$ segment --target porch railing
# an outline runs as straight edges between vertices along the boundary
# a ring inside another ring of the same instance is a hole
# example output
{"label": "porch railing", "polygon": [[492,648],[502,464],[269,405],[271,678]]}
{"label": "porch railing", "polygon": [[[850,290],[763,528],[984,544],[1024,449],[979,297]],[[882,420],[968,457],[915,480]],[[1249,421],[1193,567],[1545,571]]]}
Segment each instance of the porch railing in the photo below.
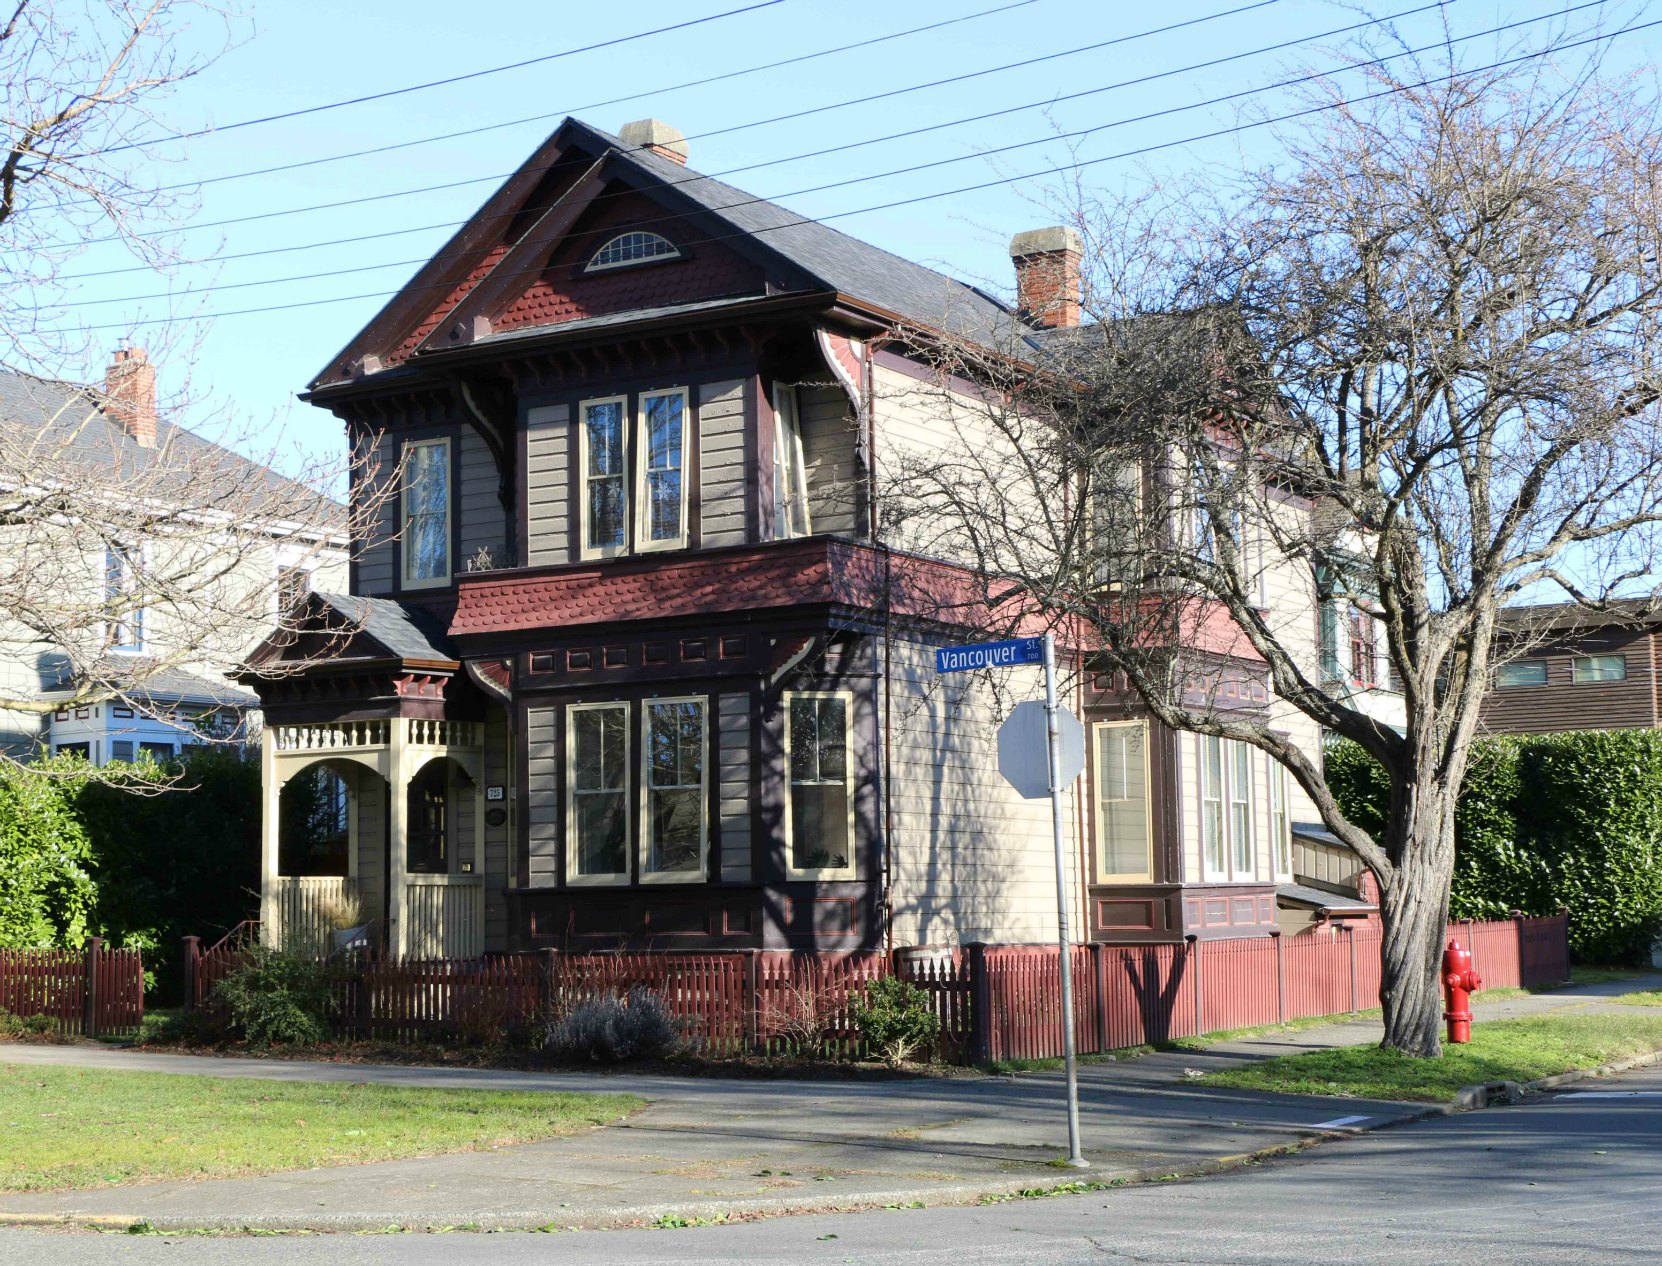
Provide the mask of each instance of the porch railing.
{"label": "porch railing", "polygon": [[485,903],[482,876],[475,874],[411,874],[406,876],[403,929],[405,956],[422,959],[468,959],[483,955],[485,942]]}
{"label": "porch railing", "polygon": [[281,876],[273,880],[275,900],[272,925],[264,930],[269,944],[293,946],[328,952],[330,933],[341,925],[342,917],[356,900],[356,887],[352,880],[344,877],[320,876],[297,877]]}

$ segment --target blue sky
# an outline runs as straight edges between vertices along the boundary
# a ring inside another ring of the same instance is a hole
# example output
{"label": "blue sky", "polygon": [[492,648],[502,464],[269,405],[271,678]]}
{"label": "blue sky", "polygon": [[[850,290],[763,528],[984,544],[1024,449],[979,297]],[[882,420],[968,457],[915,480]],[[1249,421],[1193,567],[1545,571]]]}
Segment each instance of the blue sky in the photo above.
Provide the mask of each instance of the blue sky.
{"label": "blue sky", "polygon": [[[454,231],[447,226],[329,247],[323,241],[461,222],[568,112],[611,131],[633,118],[660,117],[689,135],[692,166],[813,216],[834,216],[837,228],[987,287],[1009,288],[1008,237],[1055,220],[1042,205],[1055,176],[845,217],[838,214],[1066,164],[1076,152],[1093,184],[1142,180],[1145,167],[1166,171],[1271,158],[1266,131],[1162,148],[1136,159],[1111,156],[1224,129],[1289,102],[1273,85],[1301,66],[1329,67],[1341,38],[1311,38],[1374,17],[1422,7],[1418,0],[1377,0],[1370,12],[1304,0],[1175,0],[1155,6],[1072,0],[920,0],[884,5],[787,0],[745,14],[445,86],[163,145],[161,183],[205,181],[182,246],[196,261],[164,277],[137,271],[77,280],[64,321],[93,330],[100,347],[160,341],[150,321],[168,317],[191,351],[162,366],[164,380],[192,376],[194,389],[263,428],[263,441],[319,455],[339,448],[340,428],[330,416],[293,399],[317,370],[375,312],[392,292]],[[742,7],[760,0],[643,0],[627,5],[413,1],[341,4],[337,0],[274,0],[250,5],[239,45],[160,106],[162,122],[190,131],[494,67]],[[1584,0],[1532,3],[1459,0],[1393,24],[1411,45],[1499,26],[1559,12]],[[701,86],[676,85],[959,17],[967,20],[867,47]],[[1657,54],[1660,27],[1618,40],[1615,61],[1647,65]],[[66,271],[95,272],[131,264],[111,247],[92,247]],[[471,182],[432,192],[275,216],[289,210],[449,182]],[[945,122],[939,130],[808,159],[791,156]],[[851,106],[849,100],[984,69],[976,78]],[[268,175],[215,178],[363,150],[377,152]],[[1245,92],[1238,100],[1112,127],[1120,120]],[[1612,1],[1571,18],[1641,14],[1647,5]],[[962,159],[940,167],[806,192],[937,159]],[[1195,70],[1188,68],[1291,40],[1298,45]],[[1464,45],[1474,65],[1495,55],[1493,38]],[[478,134],[391,150],[393,145],[480,127]],[[953,122],[1015,105],[1033,107],[974,122]],[[994,67],[1052,54],[1065,55],[1005,71]],[[746,127],[782,114],[812,110],[805,117]],[[247,315],[229,313],[278,305],[306,305]],[[1144,36],[1151,29],[1195,21],[1184,29]],[[65,374],[96,372],[96,366],[64,366]],[[1100,128],[1072,143],[1056,136]],[[211,221],[268,217],[214,228]],[[1544,22],[1513,36],[1545,34]]]}

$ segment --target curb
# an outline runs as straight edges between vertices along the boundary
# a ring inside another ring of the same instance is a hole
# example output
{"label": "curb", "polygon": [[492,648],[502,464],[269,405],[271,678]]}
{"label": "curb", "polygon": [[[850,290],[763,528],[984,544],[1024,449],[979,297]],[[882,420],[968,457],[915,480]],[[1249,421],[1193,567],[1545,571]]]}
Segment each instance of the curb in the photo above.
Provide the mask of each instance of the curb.
{"label": "curb", "polygon": [[1521,1102],[1524,1098],[1565,1085],[1596,1079],[1662,1063],[1662,1049],[1626,1057],[1591,1068],[1552,1075],[1528,1082],[1496,1081],[1465,1086],[1457,1093],[1449,1108],[1453,1111],[1477,1110],[1497,1105],[1509,1105]]}

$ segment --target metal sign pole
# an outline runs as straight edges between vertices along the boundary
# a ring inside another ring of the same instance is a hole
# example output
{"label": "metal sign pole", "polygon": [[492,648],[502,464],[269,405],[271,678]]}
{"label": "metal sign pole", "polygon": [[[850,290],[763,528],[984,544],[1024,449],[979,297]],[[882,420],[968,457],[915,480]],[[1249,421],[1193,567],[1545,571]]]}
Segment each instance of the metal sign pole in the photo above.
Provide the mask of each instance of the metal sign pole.
{"label": "metal sign pole", "polygon": [[1042,643],[1045,680],[1045,698],[1058,908],[1058,943],[1060,967],[1062,1022],[1066,1083],[1069,1154],[1066,1164],[1071,1167],[1088,1167],[1089,1163],[1081,1154],[1078,1102],[1078,1088],[1067,886],[1065,866],[1063,784],[1058,774],[1061,767],[1061,743],[1055,682],[1055,663],[1053,637],[1047,632]]}

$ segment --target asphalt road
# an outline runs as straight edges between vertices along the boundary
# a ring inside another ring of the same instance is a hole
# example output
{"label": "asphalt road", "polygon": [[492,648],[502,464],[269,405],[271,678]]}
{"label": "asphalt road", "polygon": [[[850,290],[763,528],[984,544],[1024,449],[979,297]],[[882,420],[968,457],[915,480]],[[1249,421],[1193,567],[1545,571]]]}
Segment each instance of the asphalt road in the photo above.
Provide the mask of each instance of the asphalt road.
{"label": "asphalt road", "polygon": [[358,1266],[371,1263],[416,1263],[434,1266],[655,1263],[659,1266],[755,1262],[979,1266],[1078,1262],[1201,1263],[1553,1263],[1655,1262],[1662,1258],[1662,1070],[1651,1069],[1563,1090],[1519,1107],[1446,1117],[1330,1144],[1304,1157],[1194,1181],[975,1208],[944,1208],[776,1219],[735,1226],[653,1231],[245,1238],[133,1237],[62,1232],[0,1231],[0,1263],[216,1266]]}

